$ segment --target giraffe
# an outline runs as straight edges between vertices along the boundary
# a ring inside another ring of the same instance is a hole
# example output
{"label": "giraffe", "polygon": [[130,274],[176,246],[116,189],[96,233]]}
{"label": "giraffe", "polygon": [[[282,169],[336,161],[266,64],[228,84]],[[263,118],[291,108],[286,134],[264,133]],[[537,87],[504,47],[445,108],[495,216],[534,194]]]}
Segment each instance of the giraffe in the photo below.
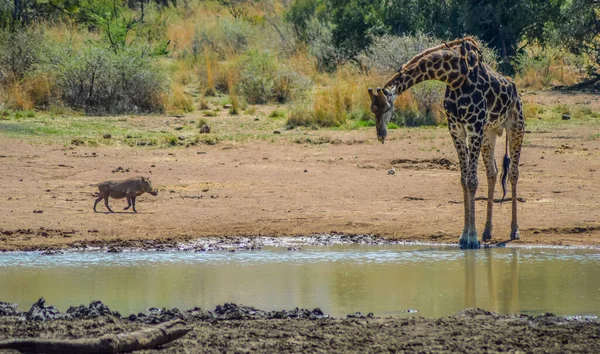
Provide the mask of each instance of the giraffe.
{"label": "giraffe", "polygon": [[376,115],[376,128],[378,140],[384,143],[387,135],[387,126],[393,113],[394,100],[400,94],[416,84],[428,80],[437,80],[446,83],[446,91],[443,105],[447,115],[449,131],[459,158],[464,205],[464,227],[459,242],[461,249],[476,249],[480,246],[476,229],[475,208],[475,195],[478,185],[477,168],[480,152],[483,158],[488,182],[487,215],[482,238],[483,243],[492,239],[492,221],[494,193],[498,172],[494,155],[496,137],[500,136],[507,130],[505,151],[501,181],[503,192],[503,201],[506,194],[506,180],[509,179],[512,187],[512,214],[510,238],[515,241],[520,238],[517,216],[517,185],[519,174],[518,168],[524,133],[524,118],[522,110],[522,103],[514,83],[508,78],[504,77],[484,62],[478,43],[472,37],[465,37],[428,49],[412,58],[381,88],[368,90],[371,100],[371,111]]}

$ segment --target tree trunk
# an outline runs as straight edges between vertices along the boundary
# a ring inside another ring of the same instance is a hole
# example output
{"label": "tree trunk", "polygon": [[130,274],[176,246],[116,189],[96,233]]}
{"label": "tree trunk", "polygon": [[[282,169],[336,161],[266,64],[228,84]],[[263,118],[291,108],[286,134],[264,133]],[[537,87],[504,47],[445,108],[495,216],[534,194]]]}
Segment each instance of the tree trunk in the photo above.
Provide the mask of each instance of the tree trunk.
{"label": "tree trunk", "polygon": [[154,348],[178,339],[188,333],[191,329],[186,327],[184,321],[180,320],[174,320],[152,327],[129,333],[113,334],[103,336],[98,338],[70,340],[66,339],[61,340],[53,339],[16,339],[0,341],[0,349],[15,349],[23,352],[36,353],[72,353],[77,354],[86,353],[113,353],[130,352],[138,350]]}

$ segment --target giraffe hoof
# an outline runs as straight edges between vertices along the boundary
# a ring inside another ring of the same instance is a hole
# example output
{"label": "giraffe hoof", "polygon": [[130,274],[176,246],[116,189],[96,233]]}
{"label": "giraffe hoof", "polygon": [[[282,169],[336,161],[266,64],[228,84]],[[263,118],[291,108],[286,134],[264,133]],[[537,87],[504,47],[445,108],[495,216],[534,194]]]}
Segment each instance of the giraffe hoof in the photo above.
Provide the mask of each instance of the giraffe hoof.
{"label": "giraffe hoof", "polygon": [[492,238],[491,231],[489,231],[485,230],[482,234],[482,242],[486,242],[491,240]]}
{"label": "giraffe hoof", "polygon": [[479,249],[480,245],[477,239],[469,238],[461,238],[459,241],[459,245],[461,250],[468,249]]}
{"label": "giraffe hoof", "polygon": [[520,240],[520,234],[518,230],[514,231],[512,231],[511,234],[511,240]]}

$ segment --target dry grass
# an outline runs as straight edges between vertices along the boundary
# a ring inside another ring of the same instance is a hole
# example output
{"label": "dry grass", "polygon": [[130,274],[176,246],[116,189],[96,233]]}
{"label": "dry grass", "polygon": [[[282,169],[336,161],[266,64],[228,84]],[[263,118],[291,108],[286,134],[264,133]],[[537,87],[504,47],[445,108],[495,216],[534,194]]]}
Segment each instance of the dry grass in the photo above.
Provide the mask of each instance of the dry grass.
{"label": "dry grass", "polygon": [[536,103],[530,102],[524,102],[523,108],[523,112],[525,117],[525,119],[539,119],[541,114],[543,114],[545,111],[544,107]]}
{"label": "dry grass", "polygon": [[517,64],[519,72],[515,79],[517,86],[521,88],[540,89],[550,86],[569,86],[577,83],[583,80],[585,76],[585,66],[587,62],[586,58],[582,56],[577,56],[555,48],[547,48],[543,49],[536,47],[532,47],[527,50],[526,55],[520,56],[517,60]]}
{"label": "dry grass", "polygon": [[377,86],[373,84],[378,82],[380,78],[364,75],[347,67],[343,67],[334,76],[322,76],[323,86],[316,90],[311,101],[293,107],[288,120],[288,124],[292,126],[311,126],[316,127],[339,126],[344,125],[349,119],[366,120],[371,118],[370,107],[370,101],[367,91],[368,87]]}
{"label": "dry grass", "polygon": [[171,86],[171,90],[167,103],[167,111],[174,112],[181,112],[179,113],[192,112],[194,109],[194,105],[192,96],[186,91],[185,86],[174,82]]}

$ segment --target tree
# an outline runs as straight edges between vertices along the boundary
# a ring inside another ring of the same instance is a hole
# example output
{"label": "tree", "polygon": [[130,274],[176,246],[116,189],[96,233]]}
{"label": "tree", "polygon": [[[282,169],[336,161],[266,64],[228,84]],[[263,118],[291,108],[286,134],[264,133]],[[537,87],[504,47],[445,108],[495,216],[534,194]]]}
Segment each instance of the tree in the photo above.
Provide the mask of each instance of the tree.
{"label": "tree", "polygon": [[596,0],[573,0],[561,7],[560,19],[548,25],[546,33],[546,37],[556,45],[563,45],[571,51],[576,54],[584,53],[588,55],[592,63],[587,72],[592,78],[578,86],[585,86],[600,81],[600,6],[600,2]]}
{"label": "tree", "polygon": [[384,34],[386,30],[384,19],[387,1],[383,0],[329,0],[332,11],[330,15],[333,26],[333,41],[343,57],[350,59],[362,52],[372,43],[373,36]]}
{"label": "tree", "polygon": [[230,14],[236,19],[245,16],[248,6],[250,6],[252,1],[250,0],[218,0],[218,3],[225,7]]}
{"label": "tree", "polygon": [[459,37],[465,34],[472,34],[477,36],[498,52],[501,60],[500,67],[503,72],[512,73],[511,59],[519,52],[519,44],[523,38],[538,39],[542,38],[546,24],[553,21],[558,17],[563,0],[469,0],[465,1],[453,0],[450,4],[450,27],[455,37]]}

